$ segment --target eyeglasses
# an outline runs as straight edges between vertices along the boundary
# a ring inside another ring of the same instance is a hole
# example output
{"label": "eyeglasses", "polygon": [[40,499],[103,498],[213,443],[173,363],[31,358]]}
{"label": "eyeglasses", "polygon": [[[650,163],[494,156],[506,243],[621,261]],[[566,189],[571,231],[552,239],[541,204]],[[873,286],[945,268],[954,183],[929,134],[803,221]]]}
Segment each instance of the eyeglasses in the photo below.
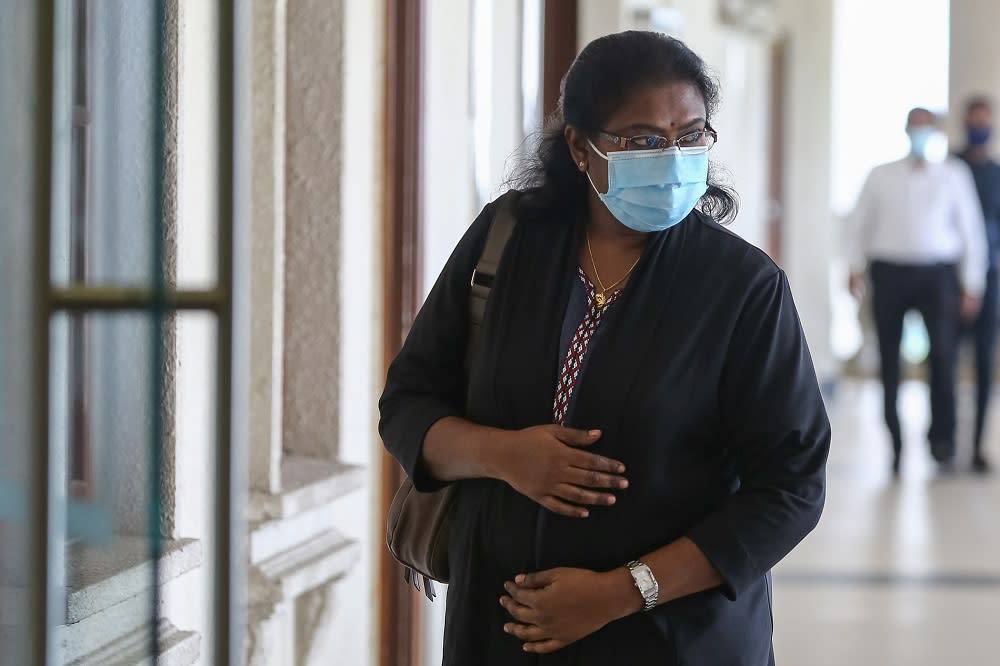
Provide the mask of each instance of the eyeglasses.
{"label": "eyeglasses", "polygon": [[640,135],[628,137],[617,136],[604,131],[598,131],[598,136],[613,143],[623,150],[661,150],[676,147],[683,151],[708,151],[718,142],[718,133],[710,127],[690,132],[676,139],[671,139],[657,135]]}

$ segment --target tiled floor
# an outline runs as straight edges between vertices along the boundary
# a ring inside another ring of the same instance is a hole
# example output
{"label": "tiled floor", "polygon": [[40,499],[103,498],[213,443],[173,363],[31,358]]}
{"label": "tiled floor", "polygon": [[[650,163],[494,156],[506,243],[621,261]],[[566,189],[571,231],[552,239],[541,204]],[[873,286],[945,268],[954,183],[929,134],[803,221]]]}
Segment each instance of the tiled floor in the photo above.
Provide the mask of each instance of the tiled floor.
{"label": "tiled floor", "polygon": [[[880,385],[876,382],[851,382],[840,385],[828,404],[835,434],[829,463],[827,507],[819,527],[775,570],[775,647],[778,666],[1000,666],[1000,472],[986,479],[968,474],[968,427],[972,398],[969,386],[961,391],[962,414],[960,430],[959,473],[949,477],[936,476],[924,438],[928,421],[926,385],[905,383],[899,400],[905,426],[904,470],[898,482],[889,477],[889,445],[882,423]],[[1000,406],[990,426],[989,451],[995,464],[1000,462]]]}

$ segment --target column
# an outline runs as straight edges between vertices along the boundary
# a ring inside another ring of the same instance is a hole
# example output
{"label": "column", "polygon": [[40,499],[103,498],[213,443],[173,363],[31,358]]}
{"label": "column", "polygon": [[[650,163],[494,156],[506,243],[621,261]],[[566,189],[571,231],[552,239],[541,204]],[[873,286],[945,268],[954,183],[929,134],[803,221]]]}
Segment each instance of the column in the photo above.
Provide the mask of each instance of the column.
{"label": "column", "polygon": [[1000,10],[995,0],[951,0],[950,43],[949,128],[953,146],[964,146],[965,138],[962,126],[966,101],[970,96],[986,94],[996,104],[1000,104],[1000,43],[997,39],[996,28]]}

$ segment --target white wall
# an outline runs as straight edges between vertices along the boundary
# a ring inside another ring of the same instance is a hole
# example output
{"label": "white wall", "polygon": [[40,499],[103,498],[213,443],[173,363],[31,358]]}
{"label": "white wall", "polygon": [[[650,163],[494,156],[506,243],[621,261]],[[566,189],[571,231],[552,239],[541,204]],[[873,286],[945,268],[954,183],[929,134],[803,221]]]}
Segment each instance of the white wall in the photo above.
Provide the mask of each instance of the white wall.
{"label": "white wall", "polygon": [[[211,648],[214,638],[211,613],[212,597],[214,532],[213,517],[214,495],[215,403],[215,320],[210,314],[181,313],[177,320],[177,351],[175,374],[176,411],[174,415],[176,443],[173,538],[199,539],[203,547],[203,565],[166,585],[163,592],[164,613],[181,630],[196,630],[201,636],[201,664],[212,663]],[[216,106],[218,72],[214,68],[218,20],[214,4],[193,0],[179,0],[179,31],[178,88],[177,277],[182,288],[214,283],[216,271],[215,258],[216,200],[215,184],[217,119]]]}
{"label": "white wall", "polygon": [[342,311],[340,356],[342,389],[341,398],[339,457],[346,462],[364,465],[369,475],[364,489],[338,501],[341,514],[337,527],[361,544],[360,560],[334,591],[334,613],[328,634],[317,638],[316,654],[326,654],[324,663],[377,664],[378,646],[378,560],[384,537],[379,500],[382,447],[377,432],[377,400],[383,386],[382,331],[382,255],[381,250],[382,206],[382,115],[384,70],[384,22],[383,3],[360,0],[344,0],[344,30],[345,46],[342,133],[344,150],[341,191],[341,285]]}
{"label": "white wall", "polygon": [[[985,94],[992,98],[994,105],[994,117],[1000,115],[1000,46],[997,39],[996,27],[1000,12],[996,0],[963,0],[951,3],[950,30],[950,55],[949,62],[950,84],[949,96],[952,112],[949,120],[953,147],[962,147],[965,142],[963,116],[966,102],[970,96]],[[1000,142],[995,137],[991,145],[994,155],[1000,155]]]}
{"label": "white wall", "polygon": [[799,0],[777,0],[778,15],[788,35],[785,110],[785,193],[783,250],[784,264],[820,380],[834,379],[839,371],[839,363],[832,353],[830,341],[831,319],[831,265],[836,249],[830,201],[831,161],[831,144],[833,0],[812,0],[806,4]]}
{"label": "white wall", "polygon": [[423,276],[424,293],[429,291],[455,245],[485,204],[506,190],[504,184],[515,163],[513,159],[523,140],[521,74],[521,3],[504,0],[437,0],[429,3],[426,18],[423,160],[424,269]]}
{"label": "white wall", "polygon": [[479,1],[486,16],[486,24],[492,35],[492,52],[491,65],[487,71],[475,73],[475,81],[485,80],[490,90],[489,101],[491,120],[488,126],[489,150],[486,162],[487,169],[482,175],[482,180],[488,189],[482,193],[477,203],[480,207],[505,191],[504,182],[515,165],[515,152],[521,144],[524,134],[522,123],[521,56],[522,22],[520,3],[507,0],[493,0],[489,2]]}
{"label": "white wall", "polygon": [[[846,214],[853,206],[867,174],[876,165],[901,158],[908,153],[909,143],[904,131],[908,111],[918,105],[940,113],[948,111],[949,0],[922,0],[920,12],[911,11],[912,0],[837,0],[834,11],[832,145],[833,177],[832,205],[835,213]],[[880,43],[885,46],[875,68],[870,53],[856,47],[858,43]],[[891,25],[904,13],[906,17],[906,29],[887,31],[886,26]]]}
{"label": "white wall", "polygon": [[474,2],[467,0],[437,0],[427,4],[424,54],[426,67],[424,79],[423,177],[424,258],[423,290],[428,292],[456,243],[477,213],[473,164],[473,146],[471,52],[472,37],[470,32]]}

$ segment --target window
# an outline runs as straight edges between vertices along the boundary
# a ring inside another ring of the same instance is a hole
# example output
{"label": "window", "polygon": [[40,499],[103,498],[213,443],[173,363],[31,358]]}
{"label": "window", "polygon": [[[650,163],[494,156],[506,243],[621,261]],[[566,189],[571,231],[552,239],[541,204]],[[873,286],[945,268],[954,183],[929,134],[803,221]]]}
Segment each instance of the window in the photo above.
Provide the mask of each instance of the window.
{"label": "window", "polygon": [[[70,152],[69,279],[71,283],[85,284],[88,278],[86,246],[89,206],[91,116],[90,93],[91,57],[90,0],[73,0],[72,7],[72,128]],[[69,415],[68,433],[70,438],[68,456],[71,495],[86,497],[91,495],[92,487],[90,435],[86,385],[87,367],[87,328],[84,314],[71,314],[68,322],[69,364],[67,380]]]}
{"label": "window", "polygon": [[[0,5],[0,279],[19,288],[0,291],[0,583],[0,661],[22,664],[73,663],[137,663],[156,653],[172,663],[226,663],[239,660],[241,612],[232,591],[242,587],[229,557],[235,552],[232,501],[242,475],[233,470],[232,422],[245,423],[245,413],[232,406],[233,384],[247,385],[231,368],[232,352],[246,326],[232,323],[246,308],[234,306],[234,229],[238,229],[236,138],[246,85],[235,77],[249,30],[249,15],[224,2],[204,22],[193,19],[203,3],[79,0],[42,0]],[[206,438],[218,464],[206,470],[208,495],[197,535],[169,540],[162,525],[172,503],[162,501],[167,456],[163,455],[165,360],[170,316],[182,309],[215,322],[217,361],[200,364],[220,387],[205,404],[221,416]],[[218,280],[202,289],[172,290],[170,247],[177,173],[171,162],[176,152],[178,44],[199,40],[206,46],[198,55],[218,66],[205,67],[210,111],[186,120],[217,141],[217,152],[197,143],[215,197],[192,203],[218,236]],[[172,595],[164,583],[192,573]],[[174,627],[170,620],[188,607],[197,609]],[[182,25],[187,41],[175,39]]]}

